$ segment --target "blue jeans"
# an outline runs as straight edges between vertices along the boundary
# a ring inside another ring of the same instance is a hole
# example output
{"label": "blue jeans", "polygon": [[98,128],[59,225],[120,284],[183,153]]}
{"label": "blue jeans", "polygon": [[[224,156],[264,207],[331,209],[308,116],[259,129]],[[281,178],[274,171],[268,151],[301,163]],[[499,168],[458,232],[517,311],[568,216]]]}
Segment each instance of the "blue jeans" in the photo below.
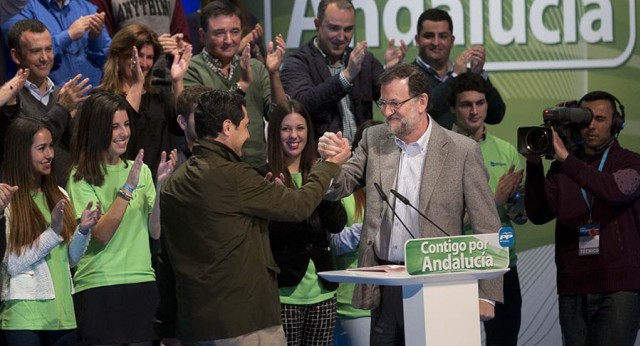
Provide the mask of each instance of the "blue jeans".
{"label": "blue jeans", "polygon": [[601,345],[634,346],[640,322],[640,296],[638,292],[614,292],[616,293],[599,294],[559,295],[559,315],[563,341],[565,346]]}
{"label": "blue jeans", "polygon": [[347,346],[370,345],[370,334],[371,318],[367,316],[365,317],[350,318],[346,317],[338,317],[336,320],[336,325],[334,331],[334,346]]}

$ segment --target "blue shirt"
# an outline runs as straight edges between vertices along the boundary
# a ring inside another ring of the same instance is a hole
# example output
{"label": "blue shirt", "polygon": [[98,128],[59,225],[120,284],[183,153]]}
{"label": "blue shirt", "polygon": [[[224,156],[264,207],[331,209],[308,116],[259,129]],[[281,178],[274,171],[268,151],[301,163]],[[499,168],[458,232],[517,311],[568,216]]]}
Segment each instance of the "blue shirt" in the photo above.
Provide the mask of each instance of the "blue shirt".
{"label": "blue shirt", "polygon": [[45,106],[47,106],[49,102],[51,96],[55,90],[55,86],[52,80],[48,77],[46,77],[46,82],[48,86],[43,94],[41,94],[39,88],[36,84],[32,83],[28,80],[25,80],[24,84],[24,88],[28,89],[31,95]]}
{"label": "blue shirt", "polygon": [[[54,62],[52,70],[49,76],[55,85],[63,85],[79,73],[89,78],[92,86],[97,86],[100,82],[102,75],[102,69],[106,59],[111,40],[105,28],[103,28],[102,33],[95,39],[89,39],[88,31],[77,41],[72,40],[67,30],[75,20],[83,16],[97,13],[97,7],[85,0],[66,0],[61,9],[55,0],[31,0],[20,13],[1,24],[6,43],[8,30],[17,22],[24,19],[36,19],[42,22],[48,29],[52,37],[54,56]],[[10,63],[7,75],[13,75],[16,69],[15,64]]]}

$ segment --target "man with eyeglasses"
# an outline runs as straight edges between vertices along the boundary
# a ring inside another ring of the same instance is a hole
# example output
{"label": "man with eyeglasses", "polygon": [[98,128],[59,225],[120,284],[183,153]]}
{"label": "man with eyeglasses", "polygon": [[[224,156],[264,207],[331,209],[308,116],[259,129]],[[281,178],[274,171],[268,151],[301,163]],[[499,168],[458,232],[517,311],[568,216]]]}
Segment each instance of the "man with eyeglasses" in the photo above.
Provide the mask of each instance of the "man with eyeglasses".
{"label": "man with eyeglasses", "polygon": [[[437,225],[452,235],[461,235],[466,214],[473,230],[478,233],[493,233],[499,230],[500,224],[483,159],[478,144],[469,138],[445,129],[432,120],[427,111],[429,100],[427,77],[414,65],[403,64],[388,69],[380,76],[381,96],[377,102],[387,123],[366,129],[360,142],[349,161],[342,166],[341,172],[335,179],[325,198],[334,200],[346,196],[361,186],[366,189],[366,214],[360,241],[359,265],[364,267],[382,264],[404,264],[404,243],[411,238],[438,237],[445,235],[411,208],[396,201],[390,190],[395,190],[406,197],[410,202]],[[402,297],[402,287],[396,286],[358,285],[355,290],[353,303],[356,308],[372,309],[371,345],[404,345],[404,327]],[[487,320],[494,316],[494,303],[502,300],[502,278],[479,281],[479,301],[480,319]],[[325,133],[319,140],[319,151],[322,157],[329,157],[340,151],[341,133]],[[376,184],[386,193],[398,216],[394,217],[392,210],[385,204],[376,190]]]}
{"label": "man with eyeglasses", "polygon": [[506,107],[499,93],[491,84],[484,66],[486,59],[485,48],[479,44],[462,51],[455,60],[451,60],[450,56],[455,40],[453,33],[453,22],[448,12],[435,8],[424,11],[419,17],[415,39],[418,55],[414,63],[428,77],[431,99],[428,113],[442,126],[451,130],[455,117],[446,100],[452,81],[460,74],[467,72],[479,75],[488,82],[489,86],[487,94],[488,107],[486,124],[497,124],[501,122],[505,114]]}
{"label": "man with eyeglasses", "polygon": [[285,91],[295,99],[303,103],[311,115],[315,131],[315,140],[325,132],[342,132],[350,144],[357,128],[363,122],[372,118],[373,101],[379,97],[379,86],[375,81],[384,70],[402,61],[406,52],[405,42],[401,41],[399,47],[394,47],[395,39],[390,39],[385,55],[385,67],[377,61],[373,55],[367,51],[367,41],[360,41],[353,50],[349,45],[353,37],[355,25],[355,8],[350,0],[321,0],[318,6],[317,17],[314,21],[318,35],[297,52],[286,59],[282,71],[282,80]]}

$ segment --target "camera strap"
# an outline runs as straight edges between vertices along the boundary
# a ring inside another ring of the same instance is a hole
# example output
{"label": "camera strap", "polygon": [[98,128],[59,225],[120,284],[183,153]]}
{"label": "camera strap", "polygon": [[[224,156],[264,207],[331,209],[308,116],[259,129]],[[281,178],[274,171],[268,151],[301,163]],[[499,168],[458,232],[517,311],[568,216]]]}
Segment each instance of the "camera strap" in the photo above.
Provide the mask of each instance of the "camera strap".
{"label": "camera strap", "polygon": [[[589,216],[588,223],[592,223],[592,214],[593,196],[590,202],[588,199],[587,194],[585,189],[581,187],[581,192],[583,199],[585,202],[589,211]],[[604,152],[599,164],[598,171],[602,172],[605,163],[607,159],[610,148],[609,146]]]}
{"label": "camera strap", "polygon": [[[595,195],[592,195],[590,202],[587,197],[587,194],[584,188],[581,188],[581,193],[589,211],[589,218],[587,223],[579,227],[578,232],[578,252],[579,256],[598,255],[599,253],[600,225],[592,222],[592,208]],[[599,164],[598,171],[602,171],[608,155],[610,147],[604,152]]]}

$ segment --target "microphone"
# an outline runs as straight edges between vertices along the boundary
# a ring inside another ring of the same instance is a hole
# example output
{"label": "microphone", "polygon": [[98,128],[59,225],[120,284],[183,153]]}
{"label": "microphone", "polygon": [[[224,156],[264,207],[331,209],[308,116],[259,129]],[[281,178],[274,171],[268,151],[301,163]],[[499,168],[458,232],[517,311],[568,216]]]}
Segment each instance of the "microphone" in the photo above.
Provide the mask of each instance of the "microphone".
{"label": "microphone", "polygon": [[391,204],[389,203],[387,195],[385,194],[380,186],[377,182],[374,182],[374,186],[378,193],[380,197],[389,207],[392,211],[394,216],[395,216],[402,225],[407,232],[411,237],[412,239],[416,239],[415,238],[403,221],[400,218]]}
{"label": "microphone", "polygon": [[422,217],[434,226],[443,233],[448,236],[451,236],[419,210],[404,196],[395,190],[391,188],[391,193],[403,203],[407,205],[416,211]]}

